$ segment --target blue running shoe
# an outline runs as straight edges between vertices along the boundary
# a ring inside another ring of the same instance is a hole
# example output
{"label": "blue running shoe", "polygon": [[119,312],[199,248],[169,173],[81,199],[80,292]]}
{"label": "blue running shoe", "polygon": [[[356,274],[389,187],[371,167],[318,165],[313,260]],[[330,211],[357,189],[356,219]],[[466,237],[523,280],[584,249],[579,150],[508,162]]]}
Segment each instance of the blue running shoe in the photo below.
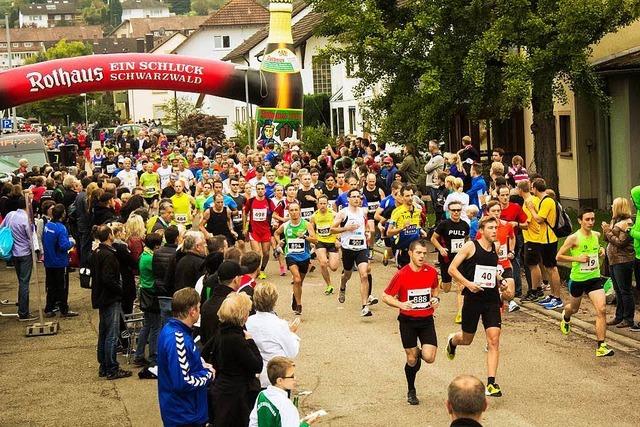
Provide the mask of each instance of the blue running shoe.
{"label": "blue running shoe", "polygon": [[561,308],[563,307],[563,303],[561,299],[557,298],[553,298],[549,303],[543,305],[544,308],[550,310]]}
{"label": "blue running shoe", "polygon": [[541,300],[537,302],[540,305],[544,306],[545,304],[549,304],[554,298],[550,295],[548,295]]}

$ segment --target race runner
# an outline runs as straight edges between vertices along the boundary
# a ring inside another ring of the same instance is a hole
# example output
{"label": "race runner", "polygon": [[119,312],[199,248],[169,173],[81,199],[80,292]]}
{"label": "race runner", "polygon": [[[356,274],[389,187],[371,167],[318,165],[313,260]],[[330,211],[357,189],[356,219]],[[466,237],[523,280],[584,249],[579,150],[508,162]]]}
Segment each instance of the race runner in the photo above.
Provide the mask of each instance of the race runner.
{"label": "race runner", "polygon": [[195,200],[192,196],[185,193],[184,191],[185,185],[182,179],[178,179],[174,184],[175,194],[170,198],[174,208],[174,221],[178,224],[184,225],[187,229],[191,228],[194,209],[195,209]]}
{"label": "race runner", "polygon": [[[479,220],[479,230],[483,233],[480,240],[466,242],[451,262],[449,273],[453,279],[464,287],[463,291],[464,301],[462,309],[462,319],[461,331],[449,335],[446,350],[448,359],[453,360],[457,347],[470,345],[473,341],[481,317],[487,340],[487,364],[488,378],[485,392],[487,396],[498,397],[502,396],[501,388],[495,381],[499,358],[499,342],[501,330],[500,295],[497,285],[497,277],[498,255],[495,248],[498,223],[494,217],[485,216]],[[501,284],[501,290],[505,292],[506,286]]]}
{"label": "race runner", "polygon": [[315,251],[320,265],[320,270],[325,283],[325,295],[330,295],[334,292],[334,288],[332,284],[329,269],[334,272],[339,268],[339,254],[336,245],[336,235],[331,233],[331,225],[333,224],[336,212],[329,208],[328,199],[326,195],[322,194],[318,198],[318,210],[311,216],[310,221],[315,230],[317,238],[316,247]]}
{"label": "race runner", "polygon": [[293,285],[292,308],[296,315],[300,315],[302,311],[302,287],[304,279],[308,271],[311,257],[310,248],[310,243],[315,243],[316,239],[315,233],[311,224],[301,218],[301,211],[300,206],[296,201],[288,205],[290,219],[278,228],[273,235],[279,248],[281,244],[280,234],[284,234],[284,246],[285,258],[287,266],[291,272],[293,279]]}
{"label": "race runner", "polygon": [[389,225],[388,221],[390,220],[393,210],[401,204],[400,195],[400,190],[403,186],[402,182],[394,181],[391,186],[391,194],[382,200],[374,215],[374,219],[378,222],[378,226],[385,245],[382,262],[385,267],[388,263],[388,260],[395,255],[395,240],[386,235],[387,230]]}
{"label": "race runner", "polygon": [[569,289],[570,293],[569,302],[564,308],[560,325],[561,332],[567,336],[570,332],[570,324],[571,316],[579,310],[584,293],[588,296],[596,311],[596,331],[597,345],[595,353],[597,357],[614,356],[614,350],[608,348],[605,342],[607,325],[606,324],[606,298],[603,286],[604,280],[601,276],[599,258],[604,256],[604,251],[599,242],[599,233],[592,230],[595,224],[595,215],[593,209],[583,208],[579,214],[578,219],[580,229],[566,238],[565,242],[558,252],[556,261],[563,262],[571,262],[571,268]]}
{"label": "race runner", "polygon": [[413,240],[408,248],[410,262],[396,273],[382,295],[382,299],[386,304],[401,309],[398,318],[401,341],[406,354],[406,362],[404,369],[408,387],[407,400],[410,405],[419,405],[415,387],[415,379],[423,360],[427,363],[433,363],[436,357],[437,345],[437,339],[434,322],[433,313],[440,303],[437,270],[426,263],[427,247],[427,240]]}
{"label": "race runner", "polygon": [[[449,273],[449,267],[452,259],[462,248],[466,240],[469,236],[470,229],[469,224],[465,221],[461,220],[462,210],[462,204],[456,201],[449,203],[449,208],[450,218],[442,221],[437,226],[431,238],[431,242],[438,251],[438,260],[440,266],[442,281],[442,288],[445,292],[449,292],[451,288],[452,277]],[[463,299],[462,294],[463,286],[457,282],[457,313],[454,321],[459,325],[462,321],[462,311]]]}
{"label": "race runner", "polygon": [[361,316],[366,317],[373,315],[369,308],[369,304],[374,304],[379,301],[368,292],[370,288],[368,278],[369,266],[367,250],[367,239],[368,235],[366,214],[362,210],[361,206],[363,197],[358,189],[351,189],[348,193],[348,206],[337,213],[330,231],[340,235],[340,241],[342,252],[343,269],[339,297],[339,302],[344,304],[347,283],[351,276],[353,267],[356,266],[360,279],[360,288],[362,307]]}
{"label": "race runner", "polygon": [[420,227],[421,215],[422,211],[420,207],[416,207],[413,202],[414,191],[412,184],[405,184],[401,189],[400,193],[402,204],[393,210],[387,231],[387,236],[391,237],[395,237],[395,245],[398,251],[396,258],[397,267],[400,269],[409,263],[409,245],[414,241],[426,236],[426,232]]}
{"label": "race runner", "polygon": [[369,252],[369,260],[373,260],[373,247],[375,240],[375,229],[376,231],[375,222],[375,213],[380,204],[381,200],[385,198],[385,193],[381,188],[377,186],[377,182],[376,175],[370,172],[366,177],[365,185],[362,192],[367,202],[367,210],[368,228],[373,231],[368,242]]}
{"label": "race runner", "polygon": [[249,199],[244,206],[245,216],[245,222],[243,229],[247,231],[252,250],[262,253],[262,259],[260,272],[258,276],[259,279],[266,279],[266,274],[264,271],[268,262],[271,243],[271,218],[275,208],[273,202],[265,197],[265,183],[259,182],[255,186],[256,196]]}
{"label": "race runner", "polygon": [[229,178],[230,186],[230,190],[229,195],[237,205],[237,209],[234,213],[232,210],[232,215],[233,231],[237,234],[236,245],[240,250],[244,252],[245,246],[245,237],[243,228],[244,216],[244,207],[246,200],[245,196],[239,192],[239,182],[237,178],[233,177]]}

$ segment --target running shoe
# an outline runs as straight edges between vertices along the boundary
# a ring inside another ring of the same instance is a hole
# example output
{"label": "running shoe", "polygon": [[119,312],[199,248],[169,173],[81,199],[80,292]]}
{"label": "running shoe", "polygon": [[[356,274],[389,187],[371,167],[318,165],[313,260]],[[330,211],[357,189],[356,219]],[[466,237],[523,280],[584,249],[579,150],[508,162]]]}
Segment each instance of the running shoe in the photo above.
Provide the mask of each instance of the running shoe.
{"label": "running shoe", "polygon": [[606,322],[607,326],[612,326],[617,325],[623,322],[623,319],[618,319],[614,318]]}
{"label": "running shoe", "polygon": [[324,292],[325,295],[329,295],[333,294],[334,290],[334,287],[331,285],[327,285]]}
{"label": "running shoe", "polygon": [[409,390],[407,394],[407,402],[411,405],[417,405],[419,404],[419,400],[416,395],[416,390]]}
{"label": "running shoe", "polygon": [[24,322],[34,321],[38,319],[38,317],[31,314],[29,314],[25,316],[19,316],[17,321]]}
{"label": "running shoe", "polygon": [[561,308],[563,307],[563,303],[561,299],[557,298],[554,297],[549,303],[543,305],[544,308],[549,310]]}
{"label": "running shoe", "polygon": [[454,318],[454,323],[459,324],[461,324],[462,323],[461,312],[458,312],[456,315],[455,320]]}
{"label": "running shoe", "polygon": [[373,295],[369,295],[367,302],[368,305],[374,305],[378,303],[378,298],[377,298]]}
{"label": "running shoe", "polygon": [[378,239],[376,242],[376,246],[380,247],[384,247],[385,245],[384,241],[382,239]]}
{"label": "running shoe", "polygon": [[553,296],[549,295],[538,301],[537,300],[537,304],[545,306],[543,305],[545,305],[551,302],[554,298]]}
{"label": "running shoe", "polygon": [[362,308],[361,312],[361,316],[364,317],[368,317],[372,316],[373,313],[372,313],[367,305],[366,305]]}
{"label": "running shoe", "polygon": [[451,342],[455,334],[454,335],[453,333],[448,336],[447,341],[447,345],[445,348],[446,353],[447,357],[449,360],[453,360],[455,357],[455,349],[451,344]]}
{"label": "running shoe", "polygon": [[640,323],[635,323],[629,330],[632,332],[640,332]]}
{"label": "running shoe", "polygon": [[263,280],[267,278],[267,276],[265,272],[263,271],[261,271],[258,276],[258,279],[262,279]]}
{"label": "running shoe", "polygon": [[626,320],[616,325],[616,328],[620,329],[627,328],[634,326],[633,322],[630,322]]}
{"label": "running shoe", "polygon": [[533,301],[536,302],[542,301],[545,297],[545,296],[544,292],[540,289],[536,291],[536,296]]}
{"label": "running shoe", "polygon": [[520,310],[520,307],[514,300],[510,300],[508,306],[508,312],[514,312]]}
{"label": "running shoe", "polygon": [[570,322],[566,322],[564,319],[565,317],[565,313],[563,309],[560,325],[561,332],[565,335],[568,335],[570,332],[571,327],[570,326]]}
{"label": "running shoe", "polygon": [[529,290],[526,294],[526,295],[520,298],[521,303],[523,303],[532,302],[536,294],[534,291]]}
{"label": "running shoe", "polygon": [[302,313],[302,305],[297,305],[297,306],[294,310],[294,314],[297,315],[301,315]]}
{"label": "running shoe", "polygon": [[130,377],[132,374],[132,372],[127,370],[119,369],[118,370],[112,373],[107,375],[107,380],[114,380],[122,378]]}
{"label": "running shoe", "polygon": [[340,289],[339,293],[339,297],[338,300],[340,303],[344,303],[345,301],[346,294],[346,290],[344,289]]}
{"label": "running shoe", "polygon": [[601,343],[603,344],[600,344],[596,351],[596,357],[614,356],[614,350],[609,348],[608,347],[606,343]]}
{"label": "running shoe", "polygon": [[499,385],[496,383],[492,384],[489,384],[486,386],[485,393],[486,396],[495,397],[501,397],[502,395],[501,389]]}

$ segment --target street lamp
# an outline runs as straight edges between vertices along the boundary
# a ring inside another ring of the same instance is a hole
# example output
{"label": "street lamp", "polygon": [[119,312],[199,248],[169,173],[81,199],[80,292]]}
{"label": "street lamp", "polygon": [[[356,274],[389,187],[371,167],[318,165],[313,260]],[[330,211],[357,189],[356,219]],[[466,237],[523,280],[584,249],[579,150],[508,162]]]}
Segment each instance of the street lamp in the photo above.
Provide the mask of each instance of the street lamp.
{"label": "street lamp", "polygon": [[80,95],[84,97],[84,101],[85,119],[85,130],[89,129],[88,128],[88,118],[87,99],[87,93],[81,93],[82,94]]}
{"label": "street lamp", "polygon": [[239,71],[244,71],[245,89],[246,114],[247,135],[247,139],[248,145],[252,146],[256,150],[255,140],[252,145],[251,136],[251,122],[250,113],[251,109],[249,101],[248,84],[248,75],[249,67],[244,65],[236,65],[235,69]]}

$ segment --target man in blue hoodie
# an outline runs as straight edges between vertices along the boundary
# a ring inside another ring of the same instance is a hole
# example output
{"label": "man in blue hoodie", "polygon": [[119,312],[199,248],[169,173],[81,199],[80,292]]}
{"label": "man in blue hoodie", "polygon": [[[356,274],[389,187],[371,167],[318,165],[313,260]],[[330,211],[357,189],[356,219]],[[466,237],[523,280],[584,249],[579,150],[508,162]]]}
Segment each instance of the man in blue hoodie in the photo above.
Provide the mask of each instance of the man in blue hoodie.
{"label": "man in blue hoodie", "polygon": [[68,269],[68,252],[74,245],[76,241],[69,237],[67,229],[63,222],[65,217],[65,206],[62,204],[57,204],[51,208],[51,221],[47,222],[44,227],[42,240],[44,252],[44,257],[46,296],[45,317],[55,317],[55,308],[57,307],[63,317],[73,317],[79,314],[69,310],[68,301],[69,280]]}
{"label": "man in blue hoodie", "polygon": [[471,167],[470,171],[471,177],[471,185],[470,189],[466,191],[469,197],[469,203],[477,206],[480,211],[482,211],[482,202],[479,197],[487,192],[487,185],[485,180],[482,175],[482,170],[480,164],[474,163]]}
{"label": "man in blue hoodie", "polygon": [[169,319],[161,331],[158,341],[157,357],[158,377],[158,393],[161,416],[165,427],[189,425],[197,426],[204,425],[208,419],[207,392],[207,385],[213,377],[213,367],[201,359],[200,353],[197,349],[192,337],[192,327],[199,318],[200,314],[200,297],[195,289],[188,287],[175,292],[173,296],[172,305],[173,317]]}

